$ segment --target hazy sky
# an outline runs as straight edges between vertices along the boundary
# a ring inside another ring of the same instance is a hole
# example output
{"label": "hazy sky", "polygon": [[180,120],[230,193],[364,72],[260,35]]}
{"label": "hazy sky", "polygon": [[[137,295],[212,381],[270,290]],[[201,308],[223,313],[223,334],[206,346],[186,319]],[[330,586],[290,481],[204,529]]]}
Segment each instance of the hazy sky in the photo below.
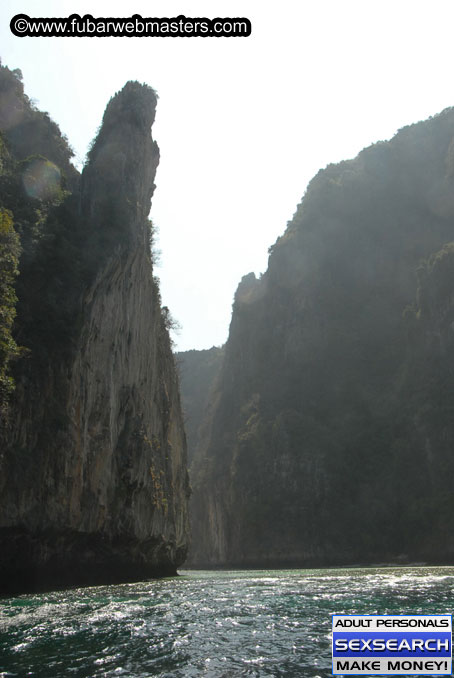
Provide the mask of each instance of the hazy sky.
{"label": "hazy sky", "polygon": [[[240,0],[128,1],[2,0],[0,11],[0,54],[5,65],[23,70],[26,93],[57,122],[68,137],[80,164],[100,122],[108,99],[130,79],[148,83],[159,92],[157,119],[152,132],[162,151],[151,215],[160,232],[161,264],[157,272],[161,280],[163,301],[183,327],[175,342],[180,350],[218,346],[226,340],[234,292],[241,277],[251,271],[263,272],[267,265],[267,249],[284,230],[313,175],[327,164],[354,156],[364,147],[376,141],[390,138],[400,127],[431,116],[454,103],[453,1],[359,0]],[[19,13],[43,17],[79,15],[126,17],[136,13],[146,17],[179,16],[195,17],[246,16],[252,21],[252,36],[244,38],[16,38],[9,31],[10,17]]]}

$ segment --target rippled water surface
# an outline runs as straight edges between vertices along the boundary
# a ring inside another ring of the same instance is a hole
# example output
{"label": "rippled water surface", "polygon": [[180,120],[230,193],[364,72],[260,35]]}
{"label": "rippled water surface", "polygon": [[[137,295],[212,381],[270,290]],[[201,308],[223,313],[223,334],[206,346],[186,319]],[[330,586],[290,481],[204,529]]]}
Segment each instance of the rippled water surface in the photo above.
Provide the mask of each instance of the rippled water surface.
{"label": "rippled water surface", "polygon": [[232,678],[237,676],[322,677],[331,675],[331,613],[407,614],[452,612],[454,596],[454,568],[417,568],[320,569],[316,570],[210,572],[183,572],[180,577],[134,584],[76,589],[0,600],[0,678],[33,676],[40,678],[122,676],[129,678],[161,677],[172,678],[200,676],[215,678]]}

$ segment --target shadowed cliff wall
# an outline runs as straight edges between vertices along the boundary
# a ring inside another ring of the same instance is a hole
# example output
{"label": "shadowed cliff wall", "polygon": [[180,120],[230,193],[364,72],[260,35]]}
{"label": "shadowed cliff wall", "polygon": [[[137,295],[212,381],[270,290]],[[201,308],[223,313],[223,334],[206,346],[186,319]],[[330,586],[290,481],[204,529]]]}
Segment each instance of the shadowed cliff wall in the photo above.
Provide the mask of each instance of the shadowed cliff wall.
{"label": "shadowed cliff wall", "polygon": [[[451,246],[443,247],[454,239],[454,110],[448,109],[432,119],[402,129],[390,142],[374,144],[352,159],[318,172],[282,237],[272,246],[267,271],[258,281],[253,274],[244,277],[236,293],[229,336],[217,386],[203,426],[206,434],[193,458],[193,542],[191,564],[203,566],[290,566],[420,560],[451,563],[454,559],[453,430],[450,392],[454,389],[451,346],[454,279]],[[443,270],[443,286],[434,284]]]}

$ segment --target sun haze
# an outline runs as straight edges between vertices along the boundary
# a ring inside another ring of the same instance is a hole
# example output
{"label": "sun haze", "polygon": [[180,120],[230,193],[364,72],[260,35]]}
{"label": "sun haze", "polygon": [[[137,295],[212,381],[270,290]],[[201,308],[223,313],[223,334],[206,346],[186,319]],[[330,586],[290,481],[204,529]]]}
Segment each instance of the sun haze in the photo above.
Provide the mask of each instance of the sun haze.
{"label": "sun haze", "polygon": [[[159,231],[160,266],[157,272],[161,280],[163,301],[183,328],[175,338],[179,350],[220,345],[226,340],[234,291],[242,276],[253,270],[257,275],[266,269],[268,248],[284,230],[313,175],[327,164],[349,158],[374,141],[390,138],[401,126],[426,118],[451,105],[453,3],[449,2],[412,2],[316,1],[271,3],[267,1],[166,2],[61,2],[24,0],[20,3],[5,0],[1,9],[1,57],[5,66],[22,69],[26,93],[57,122],[75,150],[77,165],[82,166],[89,142],[94,137],[108,99],[130,79],[148,83],[160,95],[153,133],[162,153],[150,217]],[[218,38],[18,38],[9,31],[10,19],[19,12],[34,17],[64,17],[74,13],[110,17],[132,16],[248,17],[253,25],[250,37]]]}

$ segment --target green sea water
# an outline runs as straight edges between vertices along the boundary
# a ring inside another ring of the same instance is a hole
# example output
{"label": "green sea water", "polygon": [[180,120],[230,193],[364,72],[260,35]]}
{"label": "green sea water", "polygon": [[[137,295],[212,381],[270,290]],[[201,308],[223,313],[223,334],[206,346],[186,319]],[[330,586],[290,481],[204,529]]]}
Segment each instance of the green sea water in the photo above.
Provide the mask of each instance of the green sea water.
{"label": "green sea water", "polygon": [[380,568],[291,570],[281,571],[184,571],[179,577],[129,584],[68,590],[44,594],[26,595],[0,600],[0,677],[73,678],[113,677],[134,678],[178,678],[182,677],[231,678],[246,676],[310,678],[331,676],[331,613],[390,614],[452,613],[454,605],[454,567],[387,567]]}

